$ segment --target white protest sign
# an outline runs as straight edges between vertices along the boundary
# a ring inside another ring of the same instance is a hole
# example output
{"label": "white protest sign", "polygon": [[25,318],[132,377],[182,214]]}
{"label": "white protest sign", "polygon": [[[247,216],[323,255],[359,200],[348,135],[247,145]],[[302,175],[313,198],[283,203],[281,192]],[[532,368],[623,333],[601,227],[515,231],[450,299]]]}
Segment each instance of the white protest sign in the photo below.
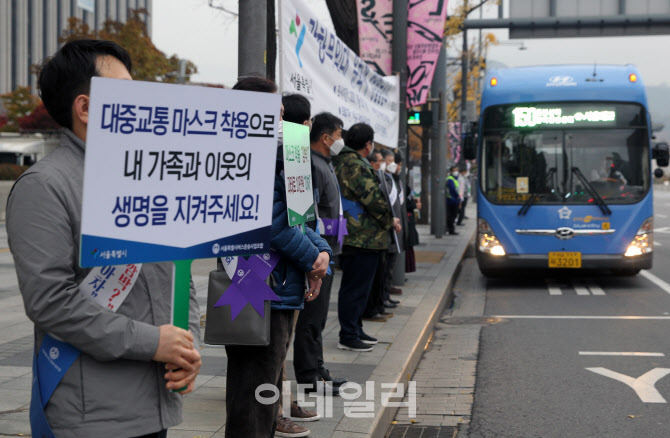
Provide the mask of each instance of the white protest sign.
{"label": "white protest sign", "polygon": [[283,150],[288,219],[289,226],[299,225],[316,219],[314,201],[313,184],[311,170],[311,157],[309,131],[307,126],[283,121]]}
{"label": "white protest sign", "polygon": [[280,101],[280,96],[274,94],[178,85],[109,79],[94,77],[92,81],[85,163],[81,233],[81,266],[96,266],[204,258],[244,254],[267,253],[269,248]]}
{"label": "white protest sign", "polygon": [[356,123],[362,122],[372,126],[375,132],[375,141],[390,147],[396,147],[398,143],[399,80],[397,76],[381,76],[374,72],[365,61],[358,57],[337,37],[335,31],[328,22],[319,19],[307,0],[281,0],[279,10],[280,23],[279,36],[281,84],[282,91],[299,93],[310,99],[312,115],[327,110],[342,119],[346,128]]}

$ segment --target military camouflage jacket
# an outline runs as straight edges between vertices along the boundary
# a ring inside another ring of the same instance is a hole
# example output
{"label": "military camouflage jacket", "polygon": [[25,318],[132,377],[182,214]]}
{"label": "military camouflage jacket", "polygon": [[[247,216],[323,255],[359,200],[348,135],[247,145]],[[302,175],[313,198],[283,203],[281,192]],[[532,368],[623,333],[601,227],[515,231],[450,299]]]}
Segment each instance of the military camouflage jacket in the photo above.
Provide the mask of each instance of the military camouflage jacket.
{"label": "military camouflage jacket", "polygon": [[333,162],[340,186],[343,203],[344,216],[347,220],[347,228],[348,234],[344,240],[344,245],[371,250],[388,250],[388,230],[392,227],[393,217],[389,206],[385,199],[374,171],[367,161],[357,152],[350,148],[345,146],[339,154],[333,157]]}

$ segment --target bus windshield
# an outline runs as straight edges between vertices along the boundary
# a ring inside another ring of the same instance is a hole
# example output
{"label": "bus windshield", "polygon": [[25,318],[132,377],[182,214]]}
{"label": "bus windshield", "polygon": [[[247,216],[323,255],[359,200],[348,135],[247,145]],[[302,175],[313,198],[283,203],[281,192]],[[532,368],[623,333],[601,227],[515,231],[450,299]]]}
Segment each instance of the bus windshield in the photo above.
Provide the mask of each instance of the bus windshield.
{"label": "bus windshield", "polygon": [[650,185],[648,132],[644,107],[635,104],[589,103],[552,103],[539,105],[507,105],[488,108],[484,114],[481,184],[485,196],[492,202],[499,204],[522,204],[535,194],[534,204],[597,204],[596,193],[606,204],[626,204],[638,202],[647,194]]}

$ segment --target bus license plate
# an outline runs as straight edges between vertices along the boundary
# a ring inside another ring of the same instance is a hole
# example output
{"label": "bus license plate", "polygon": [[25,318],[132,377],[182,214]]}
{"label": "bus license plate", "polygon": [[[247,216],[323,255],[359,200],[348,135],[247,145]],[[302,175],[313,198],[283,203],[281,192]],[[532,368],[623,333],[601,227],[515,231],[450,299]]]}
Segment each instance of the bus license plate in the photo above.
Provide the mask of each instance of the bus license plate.
{"label": "bus license plate", "polygon": [[581,268],[581,252],[549,252],[548,254],[549,268]]}

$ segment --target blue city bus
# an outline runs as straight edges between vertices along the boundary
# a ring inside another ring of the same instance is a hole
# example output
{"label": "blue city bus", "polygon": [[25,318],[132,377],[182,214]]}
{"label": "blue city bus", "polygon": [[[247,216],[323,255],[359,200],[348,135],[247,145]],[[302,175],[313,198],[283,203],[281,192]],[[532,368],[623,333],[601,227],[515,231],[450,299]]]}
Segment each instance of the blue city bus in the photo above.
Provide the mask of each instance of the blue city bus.
{"label": "blue city bus", "polygon": [[476,256],[480,270],[485,276],[496,276],[533,268],[608,269],[622,275],[633,275],[652,266],[653,234],[652,159],[660,166],[668,166],[668,145],[661,144],[651,147],[651,123],[644,86],[635,66],[594,66],[576,65],[527,67],[494,70],[487,75],[481,103],[481,115],[476,129],[478,170]]}

